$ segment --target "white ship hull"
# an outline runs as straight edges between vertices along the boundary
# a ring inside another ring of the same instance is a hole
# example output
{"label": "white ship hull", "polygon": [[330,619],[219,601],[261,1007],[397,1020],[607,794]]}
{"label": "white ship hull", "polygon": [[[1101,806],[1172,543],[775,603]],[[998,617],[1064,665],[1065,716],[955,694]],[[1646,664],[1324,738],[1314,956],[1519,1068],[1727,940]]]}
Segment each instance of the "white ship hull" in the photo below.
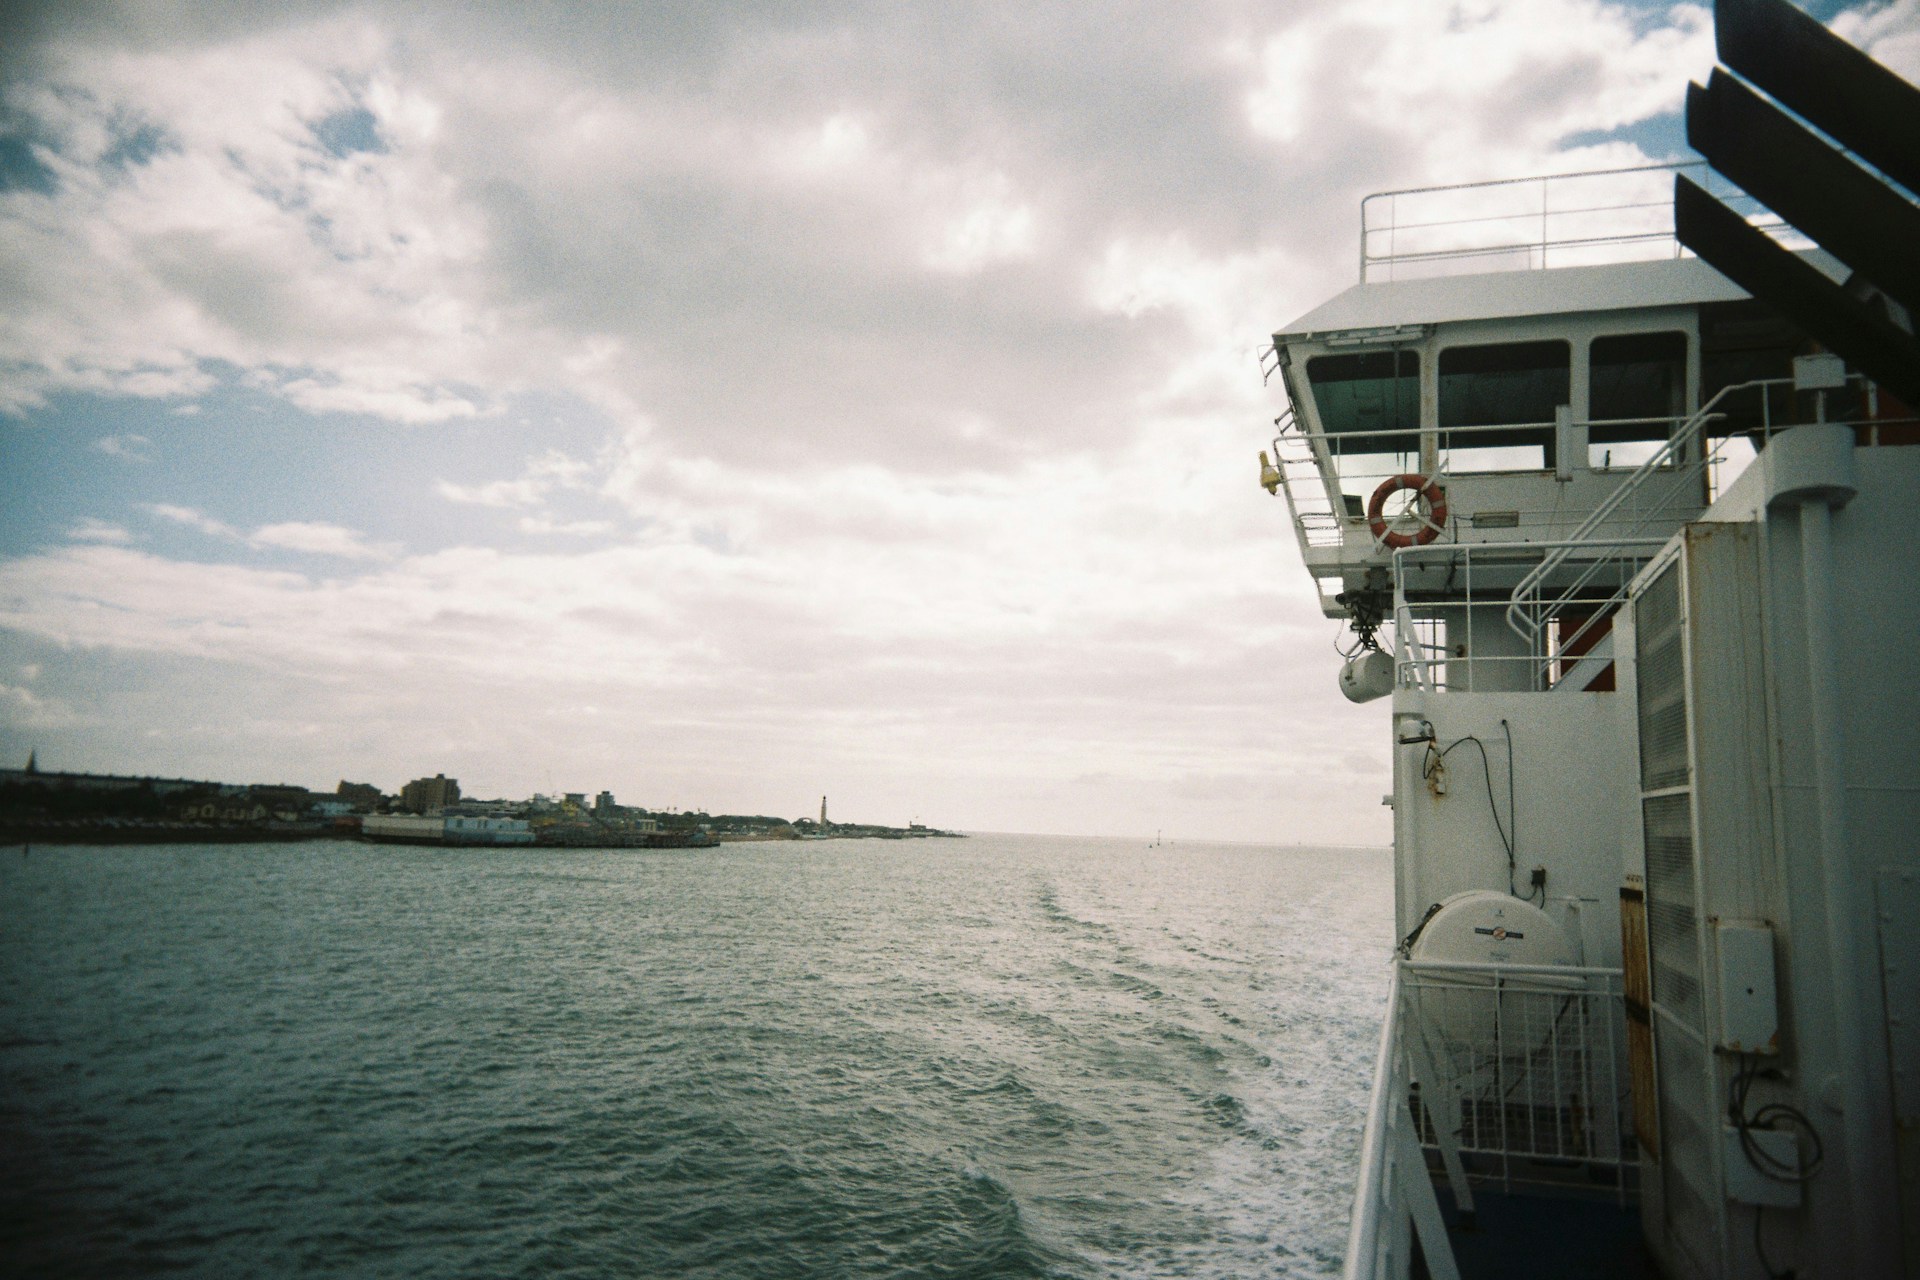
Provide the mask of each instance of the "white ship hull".
{"label": "white ship hull", "polygon": [[[1417,249],[1367,215],[1362,284],[1275,334],[1272,366],[1289,400],[1262,482],[1287,498],[1299,547],[1327,615],[1352,630],[1342,688],[1354,702],[1391,699],[1397,931],[1402,942],[1377,1063],[1346,1265],[1349,1277],[1663,1274],[1673,1278],[1920,1274],[1920,660],[1920,589],[1909,513],[1920,490],[1920,420],[1887,386],[1920,385],[1920,362],[1883,359],[1920,346],[1868,313],[1826,345],[1811,334],[1876,287],[1830,254],[1751,251],[1792,287],[1758,297],[1694,258],[1596,264],[1598,251],[1659,252],[1642,226],[1610,242],[1593,231],[1594,200],[1560,198],[1581,176],[1381,197]],[[1495,209],[1511,195],[1535,209],[1579,208],[1580,228],[1517,246]],[[1591,177],[1627,189],[1622,209],[1640,210],[1671,174],[1622,171]],[[1477,250],[1461,230],[1477,216],[1506,228]],[[1764,210],[1731,220],[1749,238]]]}

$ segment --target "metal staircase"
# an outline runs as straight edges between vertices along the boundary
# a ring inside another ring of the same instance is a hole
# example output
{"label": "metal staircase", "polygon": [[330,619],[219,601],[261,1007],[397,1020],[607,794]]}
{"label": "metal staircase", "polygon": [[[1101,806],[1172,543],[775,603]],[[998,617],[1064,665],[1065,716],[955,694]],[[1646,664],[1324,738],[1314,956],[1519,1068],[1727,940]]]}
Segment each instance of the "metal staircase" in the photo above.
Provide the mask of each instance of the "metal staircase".
{"label": "metal staircase", "polygon": [[[1555,665],[1562,665],[1559,653],[1582,653],[1587,641],[1599,642],[1640,567],[1690,511],[1698,510],[1709,498],[1707,476],[1725,441],[1712,442],[1704,435],[1707,424],[1726,417],[1719,407],[1734,393],[1777,385],[1783,380],[1758,380],[1725,387],[1686,421],[1600,504],[1563,544],[1557,545],[1514,587],[1506,613],[1508,625],[1527,642],[1533,655],[1532,684],[1538,690],[1552,686]],[[1559,635],[1554,653],[1549,651],[1548,630],[1556,618],[1576,612],[1584,616],[1577,626]]]}

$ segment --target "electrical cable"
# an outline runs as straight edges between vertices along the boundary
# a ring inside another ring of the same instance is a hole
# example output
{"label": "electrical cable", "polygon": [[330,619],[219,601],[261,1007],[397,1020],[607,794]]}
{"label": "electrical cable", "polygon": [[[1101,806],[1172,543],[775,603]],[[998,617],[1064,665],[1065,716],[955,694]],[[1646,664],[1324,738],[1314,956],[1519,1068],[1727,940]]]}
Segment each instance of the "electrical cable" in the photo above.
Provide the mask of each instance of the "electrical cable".
{"label": "electrical cable", "polygon": [[1795,1268],[1776,1269],[1765,1251],[1762,1235],[1762,1228],[1765,1206],[1754,1205],[1753,1245],[1756,1257],[1769,1280],[1796,1280],[1797,1272]]}
{"label": "electrical cable", "polygon": [[[1741,1053],[1734,1078],[1730,1083],[1729,1114],[1738,1132],[1743,1154],[1755,1170],[1773,1180],[1798,1184],[1809,1182],[1818,1171],[1824,1157],[1824,1147],[1818,1133],[1804,1114],[1785,1104],[1768,1104],[1749,1116],[1745,1111],[1753,1081],[1759,1076],[1759,1055]],[[1800,1128],[1812,1143],[1814,1156],[1803,1167],[1795,1169],[1762,1150],[1749,1134],[1752,1128],[1772,1129],[1775,1118],[1784,1119]],[[1777,1268],[1766,1251],[1763,1235],[1765,1206],[1754,1205],[1753,1245],[1756,1258],[1769,1280],[1796,1280],[1797,1268]]]}
{"label": "electrical cable", "polygon": [[[1775,1181],[1797,1184],[1809,1183],[1818,1172],[1824,1158],[1824,1145],[1817,1130],[1803,1112],[1785,1103],[1769,1103],[1749,1116],[1746,1111],[1748,1096],[1753,1082],[1759,1074],[1759,1055],[1742,1053],[1734,1078],[1730,1083],[1729,1115],[1738,1132],[1743,1153],[1756,1171]],[[1801,1165],[1789,1164],[1761,1148],[1751,1135],[1752,1130],[1774,1130],[1781,1119],[1799,1129],[1812,1144],[1812,1157]]]}
{"label": "electrical cable", "polygon": [[[1517,867],[1513,841],[1499,814],[1491,777],[1490,759],[1484,743],[1476,736],[1466,735],[1439,750],[1430,742],[1422,771],[1423,780],[1431,780],[1435,769],[1449,753],[1463,743],[1472,743],[1481,755],[1489,807],[1507,859],[1509,871],[1508,886],[1510,895],[1519,898],[1515,881]],[[1512,802],[1512,758],[1509,754],[1510,807]]]}
{"label": "electrical cable", "polygon": [[[1505,736],[1507,751],[1509,803],[1508,823],[1510,834],[1507,841],[1510,865],[1510,880],[1513,872],[1512,864],[1517,856],[1516,850],[1518,837],[1517,824],[1517,811],[1515,795],[1515,762],[1513,737],[1510,722],[1503,717],[1501,723]],[[1544,879],[1540,887],[1541,905],[1544,909],[1546,899]],[[1531,903],[1533,895],[1531,888],[1527,900]]]}

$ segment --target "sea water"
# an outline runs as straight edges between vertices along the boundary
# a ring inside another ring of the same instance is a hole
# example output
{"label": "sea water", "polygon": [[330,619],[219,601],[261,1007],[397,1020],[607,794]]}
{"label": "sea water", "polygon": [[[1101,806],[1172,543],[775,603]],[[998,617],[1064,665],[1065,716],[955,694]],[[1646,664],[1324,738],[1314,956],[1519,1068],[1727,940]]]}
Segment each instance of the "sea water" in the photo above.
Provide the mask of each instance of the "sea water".
{"label": "sea water", "polygon": [[1385,852],[977,835],[965,840],[787,842],[672,851],[436,850],[339,844],[0,849],[0,1269],[11,1276],[234,1275],[629,1277],[1251,1277],[1337,1274],[1391,947],[1389,868]]}

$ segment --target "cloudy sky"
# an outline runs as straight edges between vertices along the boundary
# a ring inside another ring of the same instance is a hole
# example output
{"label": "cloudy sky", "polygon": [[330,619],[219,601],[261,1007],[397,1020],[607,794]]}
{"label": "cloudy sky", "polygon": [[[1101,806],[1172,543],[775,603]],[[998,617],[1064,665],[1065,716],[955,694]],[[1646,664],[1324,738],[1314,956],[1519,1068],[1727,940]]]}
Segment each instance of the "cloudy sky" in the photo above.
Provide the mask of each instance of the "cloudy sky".
{"label": "cloudy sky", "polygon": [[[1311,842],[1388,839],[1386,710],[1338,698],[1335,624],[1318,617],[1281,504],[1258,488],[1255,455],[1280,404],[1256,363],[1266,333],[1354,281],[1358,198],[1371,190],[1660,160],[1679,154],[1682,88],[1713,64],[1705,9],[1573,0],[1110,4],[178,4],[5,6],[0,70],[0,760],[55,768],[387,788],[442,770],[479,796],[609,788],[625,803],[799,816],[829,793],[836,817],[983,829]],[[1909,76],[1920,66],[1920,0],[1810,11]]]}

